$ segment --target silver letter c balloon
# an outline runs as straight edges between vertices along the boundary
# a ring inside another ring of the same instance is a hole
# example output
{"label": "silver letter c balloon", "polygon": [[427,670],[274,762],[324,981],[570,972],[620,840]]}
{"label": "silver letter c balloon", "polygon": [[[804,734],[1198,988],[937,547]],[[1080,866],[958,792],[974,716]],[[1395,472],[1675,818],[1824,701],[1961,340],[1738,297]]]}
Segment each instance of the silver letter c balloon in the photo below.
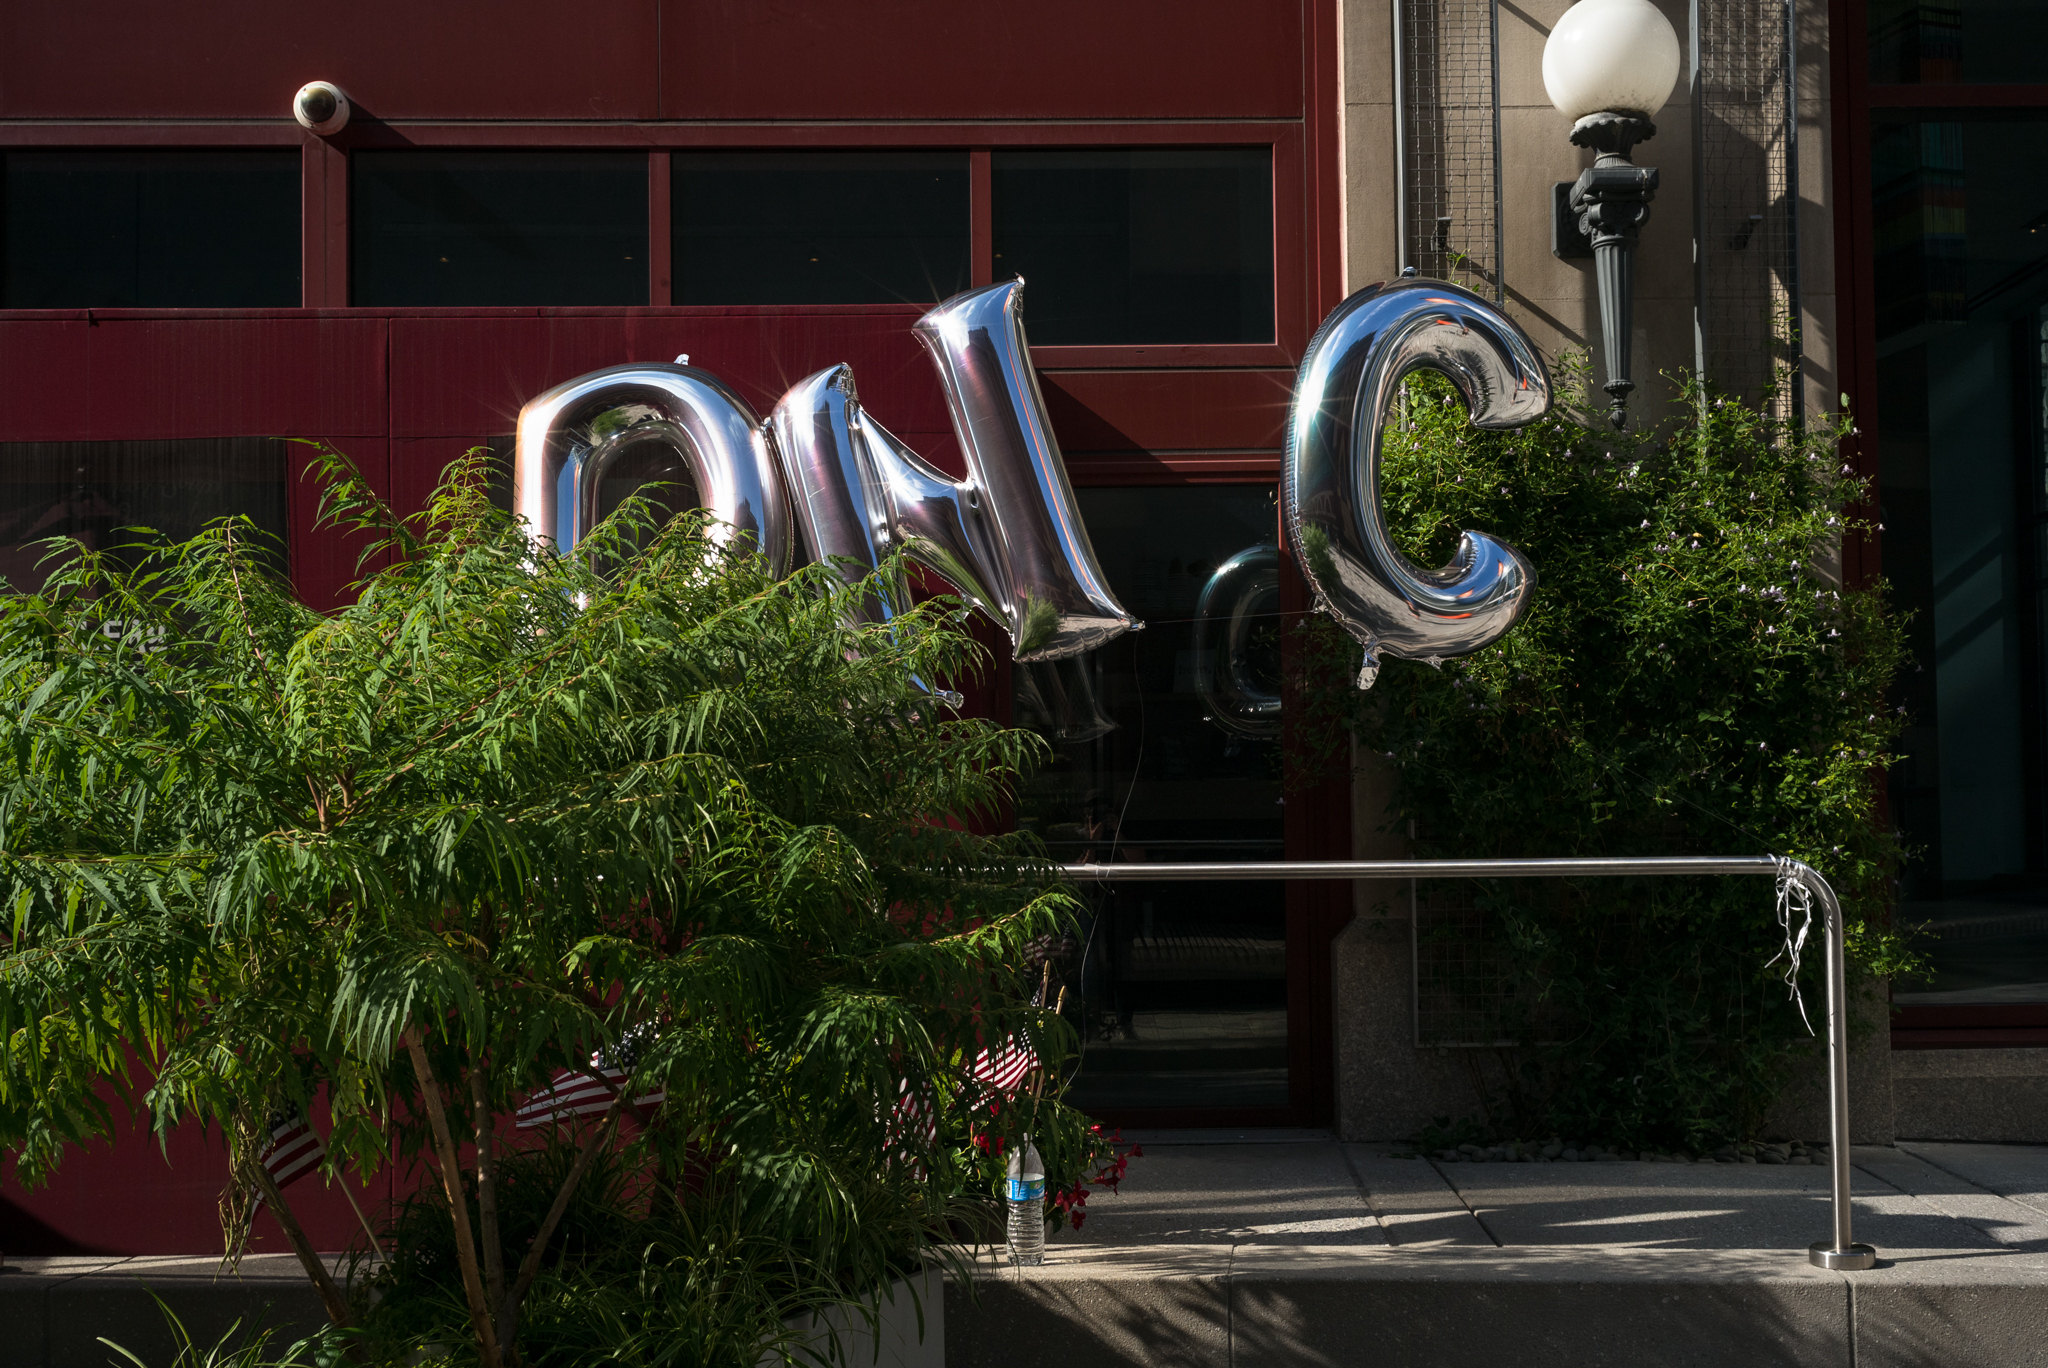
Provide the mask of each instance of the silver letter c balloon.
{"label": "silver letter c balloon", "polygon": [[[1021,321],[1021,279],[956,295],[927,313],[914,329],[937,366],[969,472],[961,482],[932,467],[861,409],[850,366],[832,366],[792,386],[764,424],[739,396],[705,371],[680,364],[621,365],[564,382],[528,403],[520,415],[514,465],[515,507],[536,536],[566,553],[594,526],[601,478],[626,450],[644,441],[679,449],[722,540],[748,539],[777,575],[802,562],[798,531],[810,560],[836,562],[855,579],[872,571],[896,549],[938,574],[1008,631],[1017,661],[1047,661],[1078,655],[1143,625],[1121,607],[1106,582],[1081,519],[1041,397]],[[887,586],[868,616],[883,621],[906,606],[907,587]]]}
{"label": "silver letter c balloon", "polygon": [[1429,660],[1472,654],[1502,637],[1526,611],[1535,581],[1534,569],[1515,549],[1482,532],[1465,531],[1450,563],[1432,571],[1415,566],[1391,543],[1379,490],[1387,409],[1406,375],[1425,368],[1443,372],[1462,394],[1476,427],[1505,430],[1534,422],[1549,411],[1552,393],[1546,369],[1526,335],[1492,304],[1462,288],[1437,280],[1408,279],[1362,289],[1332,311],[1312,340],[1298,371],[1283,459],[1283,517],[1298,560],[1319,606],[1365,647],[1359,687],[1370,688],[1382,657]]}

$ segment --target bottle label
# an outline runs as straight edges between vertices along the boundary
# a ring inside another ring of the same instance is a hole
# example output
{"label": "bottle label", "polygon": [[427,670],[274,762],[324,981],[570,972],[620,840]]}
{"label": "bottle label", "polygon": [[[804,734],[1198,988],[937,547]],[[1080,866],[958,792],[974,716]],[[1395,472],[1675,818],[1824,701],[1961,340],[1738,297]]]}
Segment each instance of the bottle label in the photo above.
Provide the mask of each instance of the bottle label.
{"label": "bottle label", "polygon": [[1034,1202],[1043,1200],[1044,1192],[1044,1182],[1042,1177],[1030,1178],[1011,1177],[1006,1181],[1007,1199],[1014,1202]]}

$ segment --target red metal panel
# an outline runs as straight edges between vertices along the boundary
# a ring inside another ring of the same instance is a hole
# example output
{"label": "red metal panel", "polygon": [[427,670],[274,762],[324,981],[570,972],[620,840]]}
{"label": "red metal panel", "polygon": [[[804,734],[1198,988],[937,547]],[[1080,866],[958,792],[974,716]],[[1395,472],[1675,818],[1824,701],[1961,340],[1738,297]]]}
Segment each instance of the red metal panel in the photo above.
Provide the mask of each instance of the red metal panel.
{"label": "red metal panel", "polygon": [[26,315],[17,313],[0,322],[0,412],[0,440],[59,440],[75,434],[89,419],[90,371],[86,361],[90,336],[95,330],[84,315]]}
{"label": "red metal panel", "polygon": [[[194,437],[377,433],[384,427],[384,320],[372,318],[304,315],[291,317],[196,313],[180,316],[131,310],[16,312],[0,323],[1,354],[29,358],[29,374],[47,373],[48,387],[20,385],[21,372],[9,373],[9,405],[0,418],[0,440],[113,440]],[[35,360],[46,353],[62,361]]]}
{"label": "red metal panel", "polygon": [[396,437],[470,437],[514,432],[519,409],[526,401],[553,384],[590,370],[632,361],[669,360],[674,353],[661,354],[661,339],[645,336],[645,345],[629,354],[621,317],[558,317],[538,310],[528,316],[395,318],[392,323],[390,432]]}
{"label": "red metal panel", "polygon": [[1293,372],[1281,370],[1159,370],[1132,372],[1103,371],[1041,372],[1041,388],[1063,452],[1074,454],[1133,451],[1278,451],[1283,443]]}
{"label": "red metal panel", "polygon": [[789,385],[819,369],[841,362],[853,364],[863,401],[886,428],[901,433],[950,430],[936,374],[909,330],[922,311],[914,305],[764,310],[710,308],[579,314],[540,310],[517,315],[400,318],[393,321],[391,430],[398,437],[474,437],[513,432],[519,407],[546,388],[594,369],[630,362],[668,361],[683,353],[730,384],[764,415]]}
{"label": "red metal panel", "polygon": [[[290,579],[301,600],[318,611],[330,611],[353,598],[350,588],[368,568],[360,560],[371,539],[320,525],[320,510],[325,487],[308,469],[315,453],[304,446],[295,446],[288,468],[293,473],[288,489]],[[390,443],[383,437],[346,436],[327,439],[332,446],[346,455],[364,475],[373,489],[389,501],[392,497]]]}
{"label": "red metal panel", "polygon": [[[189,1122],[173,1130],[163,1151],[142,1125],[131,1129],[113,1148],[101,1142],[69,1154],[48,1186],[26,1191],[11,1179],[0,1185],[0,1249],[18,1255],[78,1253],[184,1255],[218,1255],[224,1246],[218,1208],[228,1177],[227,1152],[218,1137]],[[311,1176],[286,1189],[287,1200],[318,1250],[338,1251],[364,1239],[344,1193]],[[249,1247],[255,1253],[289,1252],[289,1245],[267,1211],[258,1217]],[[392,1169],[386,1168],[367,1186],[356,1187],[357,1199],[374,1220],[392,1193]]]}
{"label": "red metal panel", "polygon": [[862,4],[762,4],[755,0],[662,0],[662,117],[671,119],[1162,118],[1299,117],[1302,110],[1302,0],[1043,0],[1022,9],[986,3],[944,3],[940,0],[870,0]]}
{"label": "red metal panel", "polygon": [[448,465],[472,448],[484,444],[485,434],[470,438],[450,437],[392,439],[389,446],[390,500],[394,508],[404,514],[422,510]]}
{"label": "red metal panel", "polygon": [[[206,4],[163,5],[137,0],[70,0],[61,4],[11,4],[0,8],[0,118],[276,118],[289,122],[289,100],[302,82],[327,78],[344,88],[364,118],[639,119],[656,114],[658,20],[654,0],[610,0],[599,15],[547,0],[441,0],[428,6],[401,0],[358,0],[343,10],[262,0],[212,0]],[[773,89],[757,61],[733,76]]]}

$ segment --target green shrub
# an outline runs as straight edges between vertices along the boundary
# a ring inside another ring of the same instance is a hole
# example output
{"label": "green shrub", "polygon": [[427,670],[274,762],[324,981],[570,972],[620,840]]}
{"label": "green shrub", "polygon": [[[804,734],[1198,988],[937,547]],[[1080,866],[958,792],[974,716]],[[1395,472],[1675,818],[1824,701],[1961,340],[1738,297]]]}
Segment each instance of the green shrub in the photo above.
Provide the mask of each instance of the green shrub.
{"label": "green shrub", "polygon": [[[1812,863],[1843,898],[1854,964],[1866,975],[1909,972],[1916,961],[1889,922],[1890,887],[1901,848],[1880,814],[1880,777],[1902,723],[1886,694],[1905,657],[1901,626],[1878,587],[1843,586],[1832,567],[1842,539],[1867,528],[1858,508],[1867,491],[1837,454],[1847,419],[1818,416],[1799,428],[1687,382],[1673,418],[1657,432],[1614,435],[1594,416],[1563,411],[1512,433],[1476,431],[1449,385],[1427,374],[1411,380],[1405,420],[1391,423],[1384,486],[1389,523],[1405,553],[1422,566],[1446,562],[1462,528],[1484,529],[1518,547],[1538,570],[1530,614],[1493,648],[1440,667],[1391,660],[1369,693],[1350,688],[1357,652],[1317,619],[1310,713],[1327,755],[1350,736],[1398,771],[1390,822],[1415,829],[1418,856],[1787,855]],[[1576,1134],[1671,1148],[1752,1134],[1785,1080],[1792,1044],[1807,1032],[1770,957],[1782,943],[1769,886],[1757,879],[1497,882],[1479,886],[1479,901],[1512,969],[1504,1031],[1519,1043],[1483,1072],[1490,1126],[1501,1135]],[[1801,985],[1816,1024],[1821,1017],[1818,954],[1809,954]],[[1567,363],[1558,389],[1570,392],[1580,367]]]}
{"label": "green shrub", "polygon": [[[779,581],[754,557],[718,546],[699,515],[655,526],[645,499],[632,499],[569,557],[534,552],[523,527],[489,505],[479,455],[456,466],[423,515],[397,517],[337,453],[324,454],[332,511],[373,546],[358,600],[325,617],[298,603],[246,522],[222,521],[191,541],[102,552],[67,544],[45,591],[0,599],[0,1121],[24,1179],[47,1173],[70,1145],[113,1131],[119,1104],[147,1112],[161,1131],[196,1117],[228,1136],[232,1174],[223,1217],[231,1247],[268,1176],[257,1161],[271,1115],[308,1108],[327,1130],[327,1171],[368,1174],[401,1155],[444,1194],[405,1213],[370,1343],[428,1335],[458,1359],[515,1364],[528,1331],[554,1337],[566,1287],[630,1326],[649,1363],[718,1363],[792,1306],[869,1295],[933,1244],[980,1233],[994,1209],[987,1149],[1033,1133],[1055,1189],[1082,1178],[1099,1143],[1056,1093],[1072,1032],[1030,1002],[1032,942],[1067,930],[1071,901],[1030,836],[984,833],[1034,739],[939,707],[928,685],[980,666],[959,602],[938,599],[871,627],[856,612],[871,589],[818,565]],[[667,1101],[636,1125],[585,1117],[546,1139],[500,1135],[496,1122],[562,1068],[586,1069],[597,1052],[631,1069],[624,1097],[665,1090]],[[969,1078],[976,1051],[1028,1038],[1046,1065],[1034,1090],[992,1100]],[[286,1230],[338,1325],[360,1318],[291,1225]],[[580,1196],[586,1172],[619,1175]]]}

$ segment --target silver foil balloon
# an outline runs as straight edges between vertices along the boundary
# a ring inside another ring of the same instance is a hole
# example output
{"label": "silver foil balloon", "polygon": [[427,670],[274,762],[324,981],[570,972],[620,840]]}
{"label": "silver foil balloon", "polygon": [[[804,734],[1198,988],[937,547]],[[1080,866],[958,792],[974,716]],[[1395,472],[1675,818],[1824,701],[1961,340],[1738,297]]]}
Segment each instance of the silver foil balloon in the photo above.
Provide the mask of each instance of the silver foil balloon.
{"label": "silver foil balloon", "polygon": [[[620,457],[649,441],[684,454],[702,503],[731,537],[750,537],[778,575],[795,562],[797,524],[814,559],[841,563],[850,580],[868,575],[897,549],[943,578],[1008,631],[1019,662],[1056,660],[1085,652],[1141,625],[1114,599],[1093,552],[1044,409],[1020,317],[1022,281],[1018,280],[957,295],[924,315],[915,328],[938,368],[970,474],[960,482],[935,469],[862,410],[849,366],[821,370],[788,390],[765,426],[738,396],[709,374],[680,364],[620,366],[578,377],[531,401],[521,413],[515,463],[515,508],[537,533],[566,551],[595,523],[599,482]],[[906,585],[887,587],[865,610],[870,620],[885,620],[908,602]]]}
{"label": "silver foil balloon", "polygon": [[967,510],[985,518],[986,542],[969,537],[967,546],[989,556],[978,565],[993,617],[1009,631],[1017,661],[1058,659],[1088,651],[1143,625],[1122,608],[1109,588],[1083,523],[1044,407],[1020,315],[1024,282],[1019,279],[958,294],[925,314],[914,328],[938,367],[969,474],[957,488]]}
{"label": "silver foil balloon", "polygon": [[1281,734],[1282,700],[1277,690],[1260,685],[1252,670],[1251,637],[1261,617],[1277,616],[1279,605],[1279,553],[1274,547],[1256,546],[1239,552],[1224,561],[1208,578],[1198,599],[1194,624],[1193,668],[1195,689],[1203,703],[1207,720],[1232,735],[1260,739],[1276,737]]}
{"label": "silver foil balloon", "polygon": [[1366,647],[1360,687],[1370,687],[1381,655],[1426,660],[1471,654],[1503,636],[1528,608],[1535,571],[1515,549],[1482,532],[1464,531],[1452,561],[1435,571],[1414,566],[1395,548],[1388,534],[1380,493],[1380,470],[1387,413],[1404,377],[1422,368],[1443,372],[1463,395],[1475,427],[1506,430],[1535,421],[1548,412],[1552,397],[1548,373],[1525,333],[1491,303],[1460,287],[1436,280],[1406,279],[1363,289],[1340,304],[1319,328],[1299,368],[1283,458],[1283,515],[1298,561],[1321,606]]}
{"label": "silver foil balloon", "polygon": [[596,371],[558,385],[524,405],[519,418],[514,463],[514,507],[539,540],[550,540],[563,554],[571,550],[597,521],[599,487],[608,469],[649,442],[681,454],[693,477],[698,503],[715,518],[711,535],[727,543],[749,540],[777,577],[788,572],[796,550],[781,472],[762,423],[742,398],[711,374],[682,364],[647,363],[618,366]]}
{"label": "silver foil balloon", "polygon": [[[895,549],[947,580],[963,598],[1004,625],[1000,551],[994,527],[974,483],[960,483],[927,463],[866,413],[858,400],[852,368],[843,364],[813,374],[791,388],[778,403],[769,420],[806,545],[815,559],[834,562],[850,583],[872,574]],[[889,585],[866,609],[869,620],[887,620],[908,604],[907,585]]]}

